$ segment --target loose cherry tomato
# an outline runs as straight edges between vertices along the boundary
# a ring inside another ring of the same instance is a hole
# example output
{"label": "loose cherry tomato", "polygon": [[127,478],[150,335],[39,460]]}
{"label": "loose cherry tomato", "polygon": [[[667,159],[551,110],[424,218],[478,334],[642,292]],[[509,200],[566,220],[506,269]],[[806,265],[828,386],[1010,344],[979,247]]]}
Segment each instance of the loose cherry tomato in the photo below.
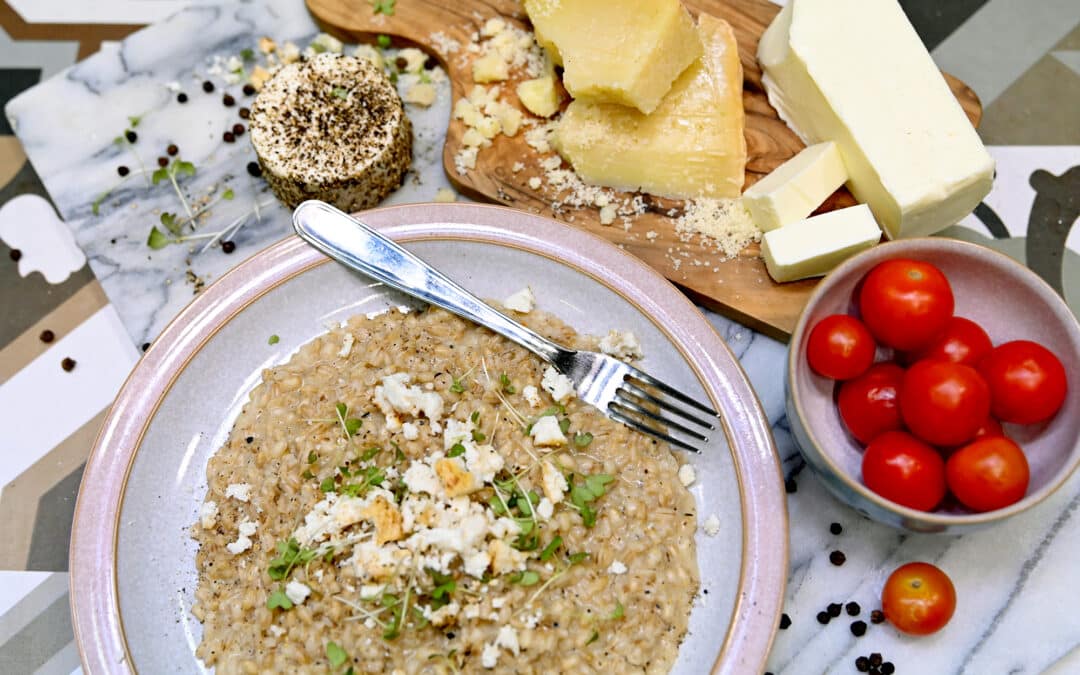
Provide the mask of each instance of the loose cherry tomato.
{"label": "loose cherry tomato", "polygon": [[1004,436],[981,438],[960,449],[951,456],[946,465],[946,476],[948,487],[962,504],[975,511],[982,512],[1003,508],[1016,502],[1023,498],[1027,490],[1030,474],[1025,454],[1017,444]]}
{"label": "loose cherry tomato", "polygon": [[815,325],[810,334],[807,344],[807,357],[811,369],[823,376],[839,380],[851,379],[865,372],[872,364],[876,347],[872,336],[863,323],[852,316],[841,314],[836,314],[824,318]]}
{"label": "loose cherry tomato", "polygon": [[944,360],[975,367],[993,348],[991,340],[983,328],[973,321],[962,317],[953,316],[947,323],[943,333],[926,347],[907,356],[910,362],[926,359]]}
{"label": "loose cherry tomato", "polygon": [[937,338],[944,330],[954,310],[954,297],[949,283],[941,271],[929,263],[902,258],[882,262],[872,269],[865,279],[859,297],[861,317],[872,334],[880,343],[902,351],[911,351],[923,348]]}
{"label": "loose cherry tomato", "polygon": [[945,626],[954,614],[956,603],[956,591],[949,577],[939,568],[929,563],[913,562],[901,566],[890,575],[882,589],[882,609],[887,619],[901,632],[916,635],[926,635],[936,632]]}
{"label": "loose cherry tomato", "polygon": [[994,349],[982,362],[979,368],[990,388],[991,396],[991,409],[995,417],[1003,421],[1021,424],[1032,424],[1051,419],[1063,405],[1067,390],[1066,372],[1060,360],[1046,348],[1032,341],[1018,340],[1003,344]]}
{"label": "loose cherry tomato", "polygon": [[1004,437],[1005,433],[1000,423],[994,417],[990,416],[984,422],[976,431],[974,435],[975,439],[986,437]]}
{"label": "loose cherry tomato", "polygon": [[899,408],[898,393],[903,377],[903,369],[894,363],[875,363],[861,376],[841,383],[838,396],[838,407],[841,418],[851,434],[861,443],[866,444],[885,431],[900,430],[903,425]]}
{"label": "loose cherry tomato", "polygon": [[971,440],[990,413],[990,390],[978,372],[969,366],[943,361],[919,361],[906,371],[900,391],[900,408],[904,422],[914,435],[931,444],[943,446],[958,445]]}
{"label": "loose cherry tomato", "polygon": [[871,442],[864,453],[862,464],[863,480],[867,487],[883,497],[906,507],[929,512],[940,503],[946,493],[945,463],[935,449],[902,431],[888,431],[881,434]]}

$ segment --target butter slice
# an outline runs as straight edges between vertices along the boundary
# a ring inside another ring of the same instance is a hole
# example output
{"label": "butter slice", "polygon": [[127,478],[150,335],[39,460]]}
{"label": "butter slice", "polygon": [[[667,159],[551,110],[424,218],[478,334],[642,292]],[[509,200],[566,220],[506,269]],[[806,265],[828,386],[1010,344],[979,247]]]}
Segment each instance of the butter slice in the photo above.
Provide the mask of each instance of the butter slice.
{"label": "butter slice", "polygon": [[759,41],[758,58],[764,70],[763,81],[771,104],[807,145],[831,140],[837,143],[849,175],[848,186],[859,201],[867,203],[890,238],[930,235],[956,222],[973,210],[990,189],[994,170],[993,161],[896,0],[790,0]]}
{"label": "butter slice", "polygon": [[743,201],[750,212],[756,225],[764,232],[775,229],[807,217],[847,180],[847,173],[836,145],[832,142],[826,142],[806,148],[750,187],[743,195]]}
{"label": "butter slice", "polygon": [[867,205],[861,204],[804,219],[765,233],[762,238],[761,251],[769,274],[775,281],[784,282],[824,275],[849,257],[878,243],[881,236],[881,230]]}
{"label": "butter slice", "polygon": [[596,103],[618,103],[648,113],[656,108],[675,80],[703,52],[692,18],[679,0],[637,0],[629,5],[622,0],[525,0],[524,6],[533,25],[537,41],[548,50],[553,60],[564,66],[563,83],[573,98]]}
{"label": "butter slice", "polygon": [[576,100],[570,103],[559,122],[553,138],[556,148],[586,182],[631,191],[641,190],[656,195],[677,198],[733,198],[739,196],[745,177],[746,151],[742,97],[742,71],[733,29],[725,21],[703,14],[699,18],[698,32],[705,49],[703,56],[681,75],[657,109],[648,115],[617,104],[592,104]]}

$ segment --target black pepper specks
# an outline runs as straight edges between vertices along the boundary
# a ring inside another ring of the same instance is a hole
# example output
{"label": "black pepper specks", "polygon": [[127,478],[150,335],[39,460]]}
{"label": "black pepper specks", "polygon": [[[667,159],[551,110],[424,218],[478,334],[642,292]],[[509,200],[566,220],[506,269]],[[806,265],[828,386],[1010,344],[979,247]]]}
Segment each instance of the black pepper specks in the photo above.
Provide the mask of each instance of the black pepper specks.
{"label": "black pepper specks", "polygon": [[207,93],[212,93],[215,88],[213,83],[209,81],[204,81],[202,85],[203,91]]}
{"label": "black pepper specks", "polygon": [[225,107],[231,107],[235,105],[235,100],[233,96],[227,93],[223,97],[222,102]]}
{"label": "black pepper specks", "polygon": [[862,610],[860,606],[857,602],[851,601],[853,602],[848,602],[845,606],[845,610],[849,616],[858,616]]}
{"label": "black pepper specks", "polygon": [[46,329],[39,336],[40,341],[47,344],[53,342],[55,338],[55,334],[52,330]]}
{"label": "black pepper specks", "polygon": [[223,133],[223,138],[224,142],[228,143],[232,143],[236,140],[234,135],[231,131],[227,131]]}
{"label": "black pepper specks", "polygon": [[242,107],[238,110],[238,114],[240,118],[245,120],[250,118],[250,111],[247,107]]}
{"label": "black pepper specks", "polygon": [[232,130],[233,134],[238,137],[243,135],[245,131],[244,125],[239,123],[233,124]]}
{"label": "black pepper specks", "polygon": [[817,613],[816,618],[819,623],[823,625],[827,625],[831,619],[829,613],[825,611],[821,611]]}
{"label": "black pepper specks", "polygon": [[838,522],[834,522],[830,524],[830,533],[834,535],[838,535],[842,533],[843,529],[842,525]]}
{"label": "black pepper specks", "polygon": [[221,246],[222,250],[225,254],[230,254],[235,251],[236,245],[233,241],[227,240],[222,242]]}
{"label": "black pepper specks", "polygon": [[779,627],[781,630],[785,630],[790,627],[791,623],[790,616],[783,612],[779,623]]}
{"label": "black pepper specks", "polygon": [[883,675],[892,675],[895,671],[895,665],[891,662],[886,661],[881,664],[879,668],[879,672]]}
{"label": "black pepper specks", "polygon": [[188,101],[188,97],[186,93],[180,92],[178,94],[176,99],[178,103],[184,104]]}
{"label": "black pepper specks", "polygon": [[247,96],[251,96],[255,95],[256,91],[255,87],[252,84],[248,83],[243,86],[242,92]]}
{"label": "black pepper specks", "polygon": [[9,257],[12,261],[17,262],[22,258],[22,253],[20,249],[11,249],[9,253]]}
{"label": "black pepper specks", "polygon": [[65,357],[61,362],[61,366],[63,370],[67,372],[71,372],[75,368],[76,364],[75,360],[69,357]]}
{"label": "black pepper specks", "polygon": [[245,438],[245,442],[249,444],[253,442],[254,438],[253,436],[248,436]]}
{"label": "black pepper specks", "polygon": [[130,172],[130,170],[127,166],[121,165],[117,167],[117,171],[118,175],[122,177],[126,177]]}
{"label": "black pepper specks", "polygon": [[150,345],[149,341],[144,343],[142,344],[141,349],[144,353],[145,352],[149,349]]}
{"label": "black pepper specks", "polygon": [[247,164],[246,169],[249,175],[256,177],[262,177],[262,171],[260,166],[257,162],[253,161]]}
{"label": "black pepper specks", "polygon": [[125,137],[127,141],[131,143],[135,143],[138,137],[135,131],[131,130],[127,130],[125,133]]}
{"label": "black pepper specks", "polygon": [[875,624],[879,624],[885,622],[885,615],[880,609],[876,609],[871,612],[871,623]]}
{"label": "black pepper specks", "polygon": [[177,155],[179,150],[177,145],[171,144],[167,146],[166,152],[169,156],[173,156]]}
{"label": "black pepper specks", "polygon": [[842,611],[842,605],[839,603],[830,603],[827,607],[827,611],[830,616],[835,618],[840,616]]}
{"label": "black pepper specks", "polygon": [[870,666],[868,658],[864,656],[860,656],[856,658],[855,663],[856,670],[859,672],[868,672]]}
{"label": "black pepper specks", "polygon": [[157,162],[158,166],[163,168],[168,166],[169,162],[168,158],[164,156],[157,157]]}
{"label": "black pepper specks", "polygon": [[857,637],[863,636],[866,632],[867,628],[867,624],[864,621],[858,620],[850,623],[850,630],[853,635]]}
{"label": "black pepper specks", "polygon": [[832,564],[836,566],[842,566],[846,561],[846,555],[841,551],[838,550],[830,552],[829,559]]}

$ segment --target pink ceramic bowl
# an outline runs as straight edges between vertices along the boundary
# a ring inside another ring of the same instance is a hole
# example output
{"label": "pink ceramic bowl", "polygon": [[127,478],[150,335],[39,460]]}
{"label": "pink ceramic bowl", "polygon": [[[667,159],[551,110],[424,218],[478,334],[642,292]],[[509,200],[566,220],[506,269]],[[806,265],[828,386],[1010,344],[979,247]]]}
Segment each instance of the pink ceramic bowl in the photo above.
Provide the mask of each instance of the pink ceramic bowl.
{"label": "pink ceramic bowl", "polygon": [[[945,238],[922,238],[884,243],[846,261],[826,277],[814,291],[793,332],[788,351],[786,405],[792,432],[808,464],[838,498],[875,521],[916,532],[962,533],[994,523],[1037,505],[1062,485],[1080,462],[1080,327],[1061,297],[1033,272],[1003,254],[975,244]],[[1069,389],[1063,407],[1049,423],[1030,427],[1005,425],[1005,432],[1025,450],[1032,474],[1026,497],[1009,507],[985,513],[971,513],[949,499],[935,513],[909,509],[883,498],[866,488],[861,479],[862,446],[845,431],[834,400],[835,382],[812,372],[806,362],[806,341],[811,328],[823,317],[837,313],[857,314],[853,293],[861,280],[878,262],[901,257],[923,260],[939,267],[951,282],[956,302],[956,315],[972,319],[986,329],[995,345],[1015,339],[1030,339],[1047,347],[1061,359],[1069,379]]]}

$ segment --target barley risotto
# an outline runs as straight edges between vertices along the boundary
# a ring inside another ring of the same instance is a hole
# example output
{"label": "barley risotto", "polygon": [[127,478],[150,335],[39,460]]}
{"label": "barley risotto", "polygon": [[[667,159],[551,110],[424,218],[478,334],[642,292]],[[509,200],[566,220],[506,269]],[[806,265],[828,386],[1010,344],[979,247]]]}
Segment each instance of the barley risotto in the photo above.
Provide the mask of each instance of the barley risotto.
{"label": "barley risotto", "polygon": [[[679,459],[664,445],[613,422],[574,397],[569,382],[530,353],[492,332],[437,309],[356,317],[302,347],[287,363],[264,371],[224,445],[208,462],[208,493],[192,532],[201,546],[196,558],[199,580],[192,611],[205,629],[196,655],[219,673],[294,672],[575,672],[668,672],[684,637],[699,578],[694,539],[696,520],[694,499],[679,479]],[[555,318],[535,311],[516,318],[541,333],[567,345],[596,349],[598,339],[579,335]]]}

